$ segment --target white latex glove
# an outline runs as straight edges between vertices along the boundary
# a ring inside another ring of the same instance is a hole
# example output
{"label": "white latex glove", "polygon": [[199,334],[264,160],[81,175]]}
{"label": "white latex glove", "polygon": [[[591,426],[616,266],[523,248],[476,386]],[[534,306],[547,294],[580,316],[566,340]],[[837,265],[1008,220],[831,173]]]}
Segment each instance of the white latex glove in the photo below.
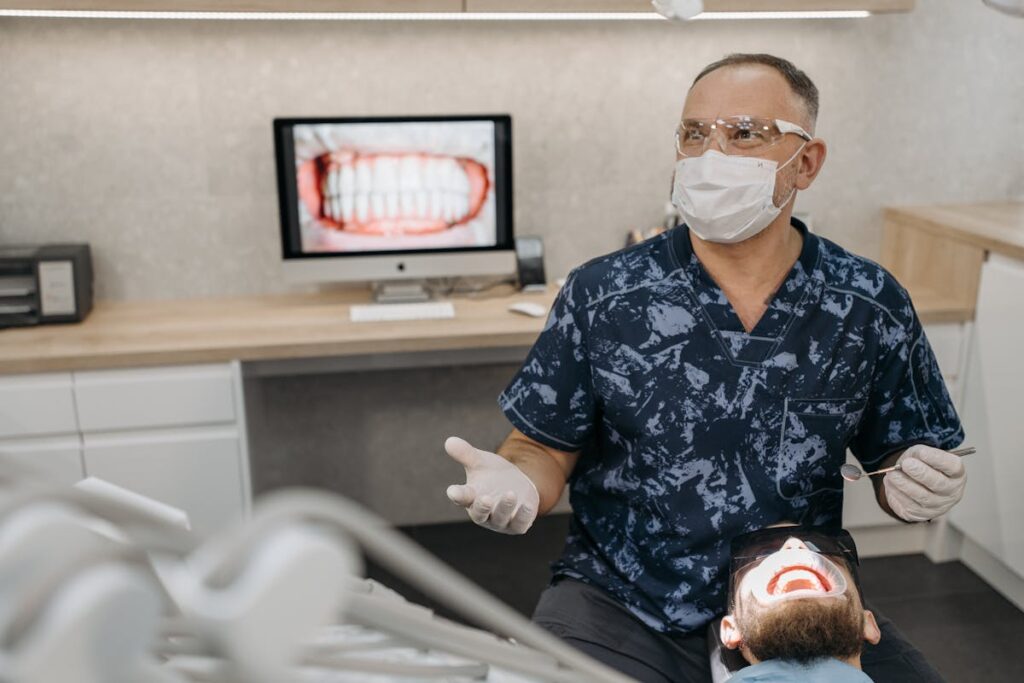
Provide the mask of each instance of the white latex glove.
{"label": "white latex glove", "polygon": [[539,504],[539,494],[534,484],[518,467],[497,454],[477,449],[461,438],[449,437],[445,443],[445,449],[450,456],[466,468],[466,485],[450,485],[445,493],[452,502],[466,509],[469,516],[476,524],[501,533],[512,534],[523,534],[529,529],[537,515]]}
{"label": "white latex glove", "polygon": [[909,522],[927,521],[946,513],[962,498],[966,482],[966,470],[960,457],[939,449],[919,444],[906,449],[897,461],[902,469],[884,474],[883,486],[889,506],[896,515]]}

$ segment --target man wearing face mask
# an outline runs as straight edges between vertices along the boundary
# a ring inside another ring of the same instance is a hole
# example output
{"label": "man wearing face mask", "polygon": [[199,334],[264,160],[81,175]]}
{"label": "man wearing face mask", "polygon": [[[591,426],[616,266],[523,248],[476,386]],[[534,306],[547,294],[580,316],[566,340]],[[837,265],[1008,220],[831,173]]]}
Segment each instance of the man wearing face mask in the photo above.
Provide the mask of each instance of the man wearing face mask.
{"label": "man wearing face mask", "polygon": [[[963,431],[906,291],[881,267],[815,235],[792,216],[796,193],[809,188],[824,165],[826,144],[814,135],[819,93],[807,75],[787,61],[768,55],[733,55],[703,69],[687,95],[677,135],[673,199],[686,224],[631,248],[592,261],[572,271],[527,361],[500,397],[500,405],[515,429],[494,454],[452,436],[444,447],[466,470],[466,484],[448,487],[448,496],[482,526],[504,533],[525,533],[535,518],[553,508],[568,481],[574,516],[566,546],[533,617],[538,623],[602,661],[642,681],[707,681],[710,675],[703,632],[708,622],[725,611],[730,537],[787,519],[811,526],[840,527],[843,483],[839,473],[848,447],[868,471],[899,462],[903,468],[875,483],[880,507],[906,522],[926,521],[944,513],[961,498],[965,481],[963,465],[949,450],[963,441]],[[882,621],[881,641],[864,649],[863,670],[875,681],[935,681],[941,679],[889,623]]]}

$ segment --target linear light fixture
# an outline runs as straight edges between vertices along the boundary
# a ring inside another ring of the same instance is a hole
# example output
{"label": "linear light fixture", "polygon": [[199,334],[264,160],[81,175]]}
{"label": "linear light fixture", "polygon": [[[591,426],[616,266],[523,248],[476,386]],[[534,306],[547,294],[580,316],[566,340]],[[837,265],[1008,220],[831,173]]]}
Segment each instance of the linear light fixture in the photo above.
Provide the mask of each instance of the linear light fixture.
{"label": "linear light fixture", "polygon": [[[662,21],[666,19],[655,12],[575,12],[553,13],[521,12],[273,12],[151,11],[0,9],[0,17],[103,19],[233,20],[312,21],[586,21]],[[752,20],[837,19],[865,18],[872,15],[870,11],[766,11],[744,12],[706,12],[696,16],[693,20]]]}

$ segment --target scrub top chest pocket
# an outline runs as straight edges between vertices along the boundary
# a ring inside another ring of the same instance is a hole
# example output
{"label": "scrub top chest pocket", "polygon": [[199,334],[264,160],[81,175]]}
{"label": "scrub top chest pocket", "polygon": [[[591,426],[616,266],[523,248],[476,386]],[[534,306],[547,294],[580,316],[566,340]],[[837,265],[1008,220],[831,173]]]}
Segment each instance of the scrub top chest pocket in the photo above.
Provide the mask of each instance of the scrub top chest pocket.
{"label": "scrub top chest pocket", "polygon": [[866,398],[785,399],[776,474],[778,493],[785,499],[803,498],[827,491],[842,491],[843,485],[839,469],[844,462],[846,448],[856,429],[866,404]]}

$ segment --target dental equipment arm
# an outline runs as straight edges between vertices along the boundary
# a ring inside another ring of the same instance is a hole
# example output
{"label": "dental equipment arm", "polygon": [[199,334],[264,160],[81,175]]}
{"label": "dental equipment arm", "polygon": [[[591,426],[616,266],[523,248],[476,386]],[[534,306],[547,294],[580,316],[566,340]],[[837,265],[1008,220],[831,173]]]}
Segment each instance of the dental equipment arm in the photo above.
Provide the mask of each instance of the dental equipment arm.
{"label": "dental equipment arm", "polygon": [[[318,491],[297,490],[269,494],[262,499],[252,520],[244,526],[236,527],[219,539],[226,567],[234,565],[244,556],[245,550],[261,536],[284,524],[306,523],[321,529],[332,529],[343,533],[360,544],[367,554],[388,570],[431,597],[446,604],[466,618],[497,633],[501,633],[553,658],[567,674],[579,674],[562,680],[591,681],[603,683],[624,683],[631,679],[599,663],[544,631],[454,571],[394,530],[382,519],[347,500]],[[378,616],[381,626],[402,626],[400,619],[387,620],[395,615],[382,608]],[[530,657],[521,655],[510,669],[521,672]],[[479,648],[479,639],[466,640],[470,646]],[[463,637],[453,632],[452,636],[456,644]],[[372,615],[364,610],[360,616],[366,620]],[[445,648],[453,647],[450,639]]]}
{"label": "dental equipment arm", "polygon": [[183,683],[181,678],[162,668],[150,655],[150,645],[156,640],[164,598],[139,552],[96,533],[81,509],[55,495],[52,499],[23,495],[12,496],[24,503],[14,507],[11,496],[6,496],[0,515],[0,680],[22,683],[136,683],[143,680],[158,683]]}

